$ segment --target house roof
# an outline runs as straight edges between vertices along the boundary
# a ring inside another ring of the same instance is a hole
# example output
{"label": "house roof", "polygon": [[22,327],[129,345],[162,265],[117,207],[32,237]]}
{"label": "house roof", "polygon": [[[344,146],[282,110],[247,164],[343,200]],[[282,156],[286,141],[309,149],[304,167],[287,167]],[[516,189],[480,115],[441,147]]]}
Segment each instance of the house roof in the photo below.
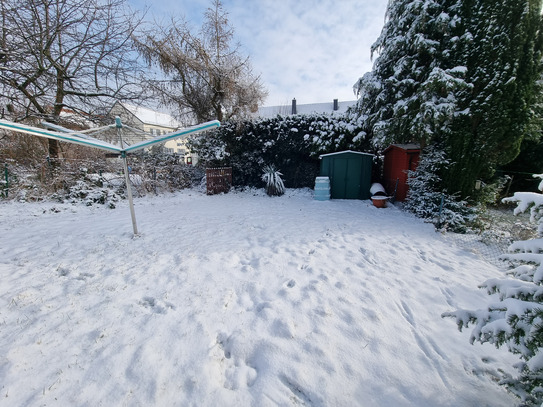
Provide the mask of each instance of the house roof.
{"label": "house roof", "polygon": [[[345,113],[349,107],[353,106],[358,101],[354,100],[355,101],[338,101],[337,110],[334,110],[334,101],[322,103],[302,104],[296,103],[296,114],[310,114],[317,113],[340,114]],[[254,115],[255,117],[270,118],[280,115],[292,115],[292,104],[287,104],[285,105],[281,105],[264,107],[260,107]]]}
{"label": "house roof", "polygon": [[174,128],[178,128],[182,125],[172,116],[166,113],[161,112],[148,108],[142,106],[138,106],[119,102],[123,107],[131,113],[142,122],[146,124]]}

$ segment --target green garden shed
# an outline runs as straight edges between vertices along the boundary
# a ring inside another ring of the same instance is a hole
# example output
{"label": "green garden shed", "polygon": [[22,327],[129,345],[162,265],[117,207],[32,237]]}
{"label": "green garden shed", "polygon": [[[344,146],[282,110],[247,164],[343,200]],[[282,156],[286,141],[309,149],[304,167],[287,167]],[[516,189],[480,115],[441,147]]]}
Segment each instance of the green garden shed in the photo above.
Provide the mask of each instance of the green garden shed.
{"label": "green garden shed", "polygon": [[320,171],[320,175],[329,177],[330,181],[330,197],[333,199],[369,199],[371,196],[370,192],[372,172],[373,155],[371,154],[348,150],[345,151],[321,155]]}

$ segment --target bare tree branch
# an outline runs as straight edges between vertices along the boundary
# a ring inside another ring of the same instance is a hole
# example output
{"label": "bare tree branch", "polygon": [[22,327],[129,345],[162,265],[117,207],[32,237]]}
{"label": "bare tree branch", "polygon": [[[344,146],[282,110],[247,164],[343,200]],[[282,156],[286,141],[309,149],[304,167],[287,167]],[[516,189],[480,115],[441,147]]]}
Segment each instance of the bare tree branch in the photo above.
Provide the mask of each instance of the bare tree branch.
{"label": "bare tree branch", "polygon": [[[43,117],[53,121],[59,121],[62,109],[68,106],[73,110],[92,115],[104,114],[116,99],[136,99],[141,97],[144,71],[133,45],[133,39],[142,22],[143,16],[130,10],[124,0],[3,0],[0,4],[0,79],[1,101],[14,107],[14,119],[21,120],[27,117]],[[50,153],[53,157],[58,152],[58,146],[50,145]]]}
{"label": "bare tree branch", "polygon": [[139,51],[149,64],[156,64],[167,77],[167,81],[155,81],[152,87],[166,104],[177,107],[181,111],[191,110],[198,122],[215,119],[221,120],[233,118],[241,118],[256,110],[259,104],[263,102],[267,94],[258,76],[253,74],[249,58],[240,56],[239,44],[233,44],[234,30],[229,24],[227,13],[224,9],[220,0],[213,0],[211,5],[204,14],[205,20],[198,36],[194,35],[186,23],[172,19],[170,27],[138,39],[137,44]]}

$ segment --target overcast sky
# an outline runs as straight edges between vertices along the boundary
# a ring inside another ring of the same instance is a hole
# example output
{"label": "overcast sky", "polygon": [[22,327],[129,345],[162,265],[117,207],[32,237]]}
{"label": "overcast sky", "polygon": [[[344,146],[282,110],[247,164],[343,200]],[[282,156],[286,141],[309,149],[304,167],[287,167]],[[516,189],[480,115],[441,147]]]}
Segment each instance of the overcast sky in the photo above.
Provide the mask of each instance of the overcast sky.
{"label": "overcast sky", "polygon": [[[336,98],[343,101],[356,99],[352,87],[356,80],[372,67],[370,48],[379,35],[383,26],[387,0],[223,0],[223,6],[229,14],[230,22],[234,29],[236,40],[241,43],[243,53],[251,58],[254,73],[260,74],[269,95],[263,106],[287,105],[296,97],[298,104],[329,102]],[[183,17],[197,29],[200,27],[204,11],[211,4],[211,0],[129,0],[136,7],[151,6],[148,17],[170,15]]]}

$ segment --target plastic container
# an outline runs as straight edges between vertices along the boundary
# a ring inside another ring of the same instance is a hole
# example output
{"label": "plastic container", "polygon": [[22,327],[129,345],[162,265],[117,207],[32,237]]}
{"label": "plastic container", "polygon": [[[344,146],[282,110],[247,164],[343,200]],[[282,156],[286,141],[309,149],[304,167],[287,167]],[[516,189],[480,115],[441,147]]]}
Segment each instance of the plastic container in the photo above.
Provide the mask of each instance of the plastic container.
{"label": "plastic container", "polygon": [[326,177],[322,176],[320,177],[316,177],[315,183],[314,198],[316,200],[322,201],[329,200],[330,198],[330,182],[329,177]]}
{"label": "plastic container", "polygon": [[371,197],[372,202],[375,207],[380,208],[385,208],[386,206],[386,202],[388,198],[389,197],[385,196],[376,195]]}

